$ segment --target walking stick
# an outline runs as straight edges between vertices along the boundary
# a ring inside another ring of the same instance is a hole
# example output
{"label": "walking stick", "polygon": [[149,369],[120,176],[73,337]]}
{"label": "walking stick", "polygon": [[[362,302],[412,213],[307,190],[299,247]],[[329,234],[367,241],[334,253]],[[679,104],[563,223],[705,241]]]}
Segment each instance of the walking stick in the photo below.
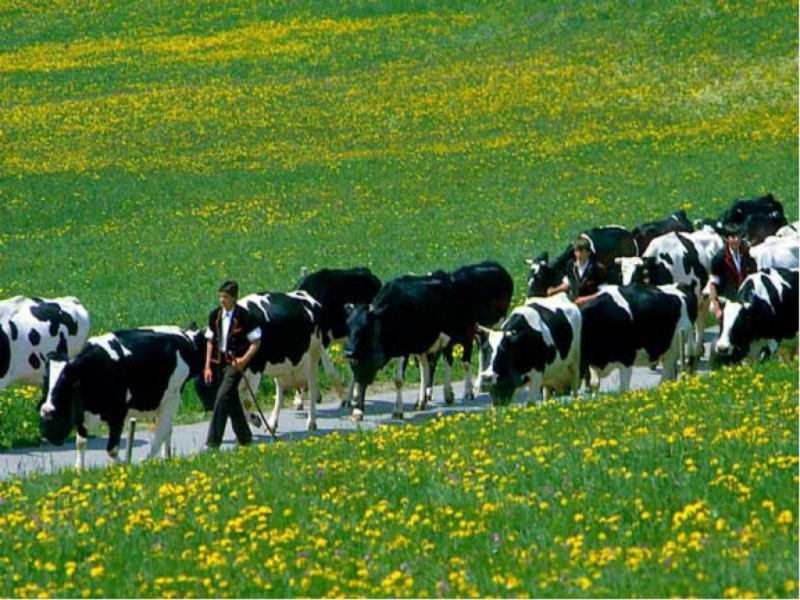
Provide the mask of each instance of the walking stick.
{"label": "walking stick", "polygon": [[266,418],[263,413],[250,384],[248,379],[244,373],[242,373],[243,379],[245,383],[247,389],[253,402],[257,409],[260,417],[264,426],[276,441],[278,440],[275,430],[270,426]]}

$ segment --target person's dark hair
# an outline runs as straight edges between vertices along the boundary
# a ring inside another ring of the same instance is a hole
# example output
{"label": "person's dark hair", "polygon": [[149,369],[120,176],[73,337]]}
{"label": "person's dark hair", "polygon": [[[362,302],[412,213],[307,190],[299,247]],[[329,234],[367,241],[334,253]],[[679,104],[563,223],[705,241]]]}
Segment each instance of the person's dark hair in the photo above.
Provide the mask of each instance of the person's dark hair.
{"label": "person's dark hair", "polygon": [[579,237],[574,240],[572,244],[573,246],[573,250],[585,250],[591,253],[591,243],[587,238],[583,237]]}
{"label": "person's dark hair", "polygon": [[238,283],[233,280],[226,280],[221,283],[218,289],[218,293],[226,293],[234,298],[238,298]]}

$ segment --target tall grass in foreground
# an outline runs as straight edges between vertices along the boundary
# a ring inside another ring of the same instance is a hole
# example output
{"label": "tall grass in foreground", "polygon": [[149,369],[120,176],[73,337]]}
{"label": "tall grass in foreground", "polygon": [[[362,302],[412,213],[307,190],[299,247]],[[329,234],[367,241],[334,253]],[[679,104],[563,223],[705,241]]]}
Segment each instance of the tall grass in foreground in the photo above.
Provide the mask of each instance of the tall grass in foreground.
{"label": "tall grass in foreground", "polygon": [[566,405],[553,404],[444,417],[416,427],[388,427],[369,434],[335,435],[127,468],[88,471],[79,478],[70,472],[0,483],[0,594],[4,596],[165,597],[304,596],[347,597],[607,596],[796,597],[798,564],[798,391],[796,362],[722,371],[641,392]]}

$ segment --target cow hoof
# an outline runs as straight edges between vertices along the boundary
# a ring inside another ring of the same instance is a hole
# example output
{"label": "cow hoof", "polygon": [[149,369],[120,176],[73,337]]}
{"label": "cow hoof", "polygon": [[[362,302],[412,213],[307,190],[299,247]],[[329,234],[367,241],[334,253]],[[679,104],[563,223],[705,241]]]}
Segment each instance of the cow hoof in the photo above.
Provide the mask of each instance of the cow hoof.
{"label": "cow hoof", "polygon": [[275,432],[277,432],[278,426],[278,425],[277,421],[270,419],[268,419],[267,426],[268,424],[267,429],[274,433]]}
{"label": "cow hoof", "polygon": [[444,396],[445,404],[450,405],[454,404],[455,400],[455,395],[452,389],[445,389],[444,392]]}
{"label": "cow hoof", "polygon": [[251,412],[248,416],[249,424],[255,428],[261,428],[262,424],[262,420],[259,415]]}
{"label": "cow hoof", "polygon": [[392,414],[392,419],[397,420],[403,420],[404,418],[404,413],[395,411]]}
{"label": "cow hoof", "polygon": [[465,402],[471,402],[475,400],[475,397],[474,392],[471,391],[466,393],[465,394],[462,401]]}
{"label": "cow hoof", "polygon": [[293,403],[293,409],[297,411],[303,410],[303,403],[304,402],[295,400]]}
{"label": "cow hoof", "polygon": [[307,424],[307,430],[310,431],[316,431],[317,429],[317,423],[314,421],[309,421]]}
{"label": "cow hoof", "polygon": [[358,409],[354,409],[353,413],[352,414],[352,419],[355,421],[360,422],[364,420],[364,414],[362,410]]}
{"label": "cow hoof", "polygon": [[351,407],[352,403],[351,399],[344,398],[340,403],[339,408],[347,408]]}

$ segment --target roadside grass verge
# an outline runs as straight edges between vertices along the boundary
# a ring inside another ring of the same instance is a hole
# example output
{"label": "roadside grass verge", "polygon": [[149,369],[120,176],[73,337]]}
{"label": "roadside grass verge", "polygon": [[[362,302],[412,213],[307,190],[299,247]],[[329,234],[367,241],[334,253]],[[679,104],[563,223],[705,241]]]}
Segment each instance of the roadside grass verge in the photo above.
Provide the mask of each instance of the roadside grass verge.
{"label": "roadside grass verge", "polygon": [[17,597],[76,596],[163,597],[517,597],[796,597],[798,580],[798,362],[732,368],[647,390],[590,401],[446,416],[418,426],[390,426],[371,433],[314,437],[295,443],[272,443],[230,452],[87,471],[79,477],[71,472],[0,482],[0,594]]}

